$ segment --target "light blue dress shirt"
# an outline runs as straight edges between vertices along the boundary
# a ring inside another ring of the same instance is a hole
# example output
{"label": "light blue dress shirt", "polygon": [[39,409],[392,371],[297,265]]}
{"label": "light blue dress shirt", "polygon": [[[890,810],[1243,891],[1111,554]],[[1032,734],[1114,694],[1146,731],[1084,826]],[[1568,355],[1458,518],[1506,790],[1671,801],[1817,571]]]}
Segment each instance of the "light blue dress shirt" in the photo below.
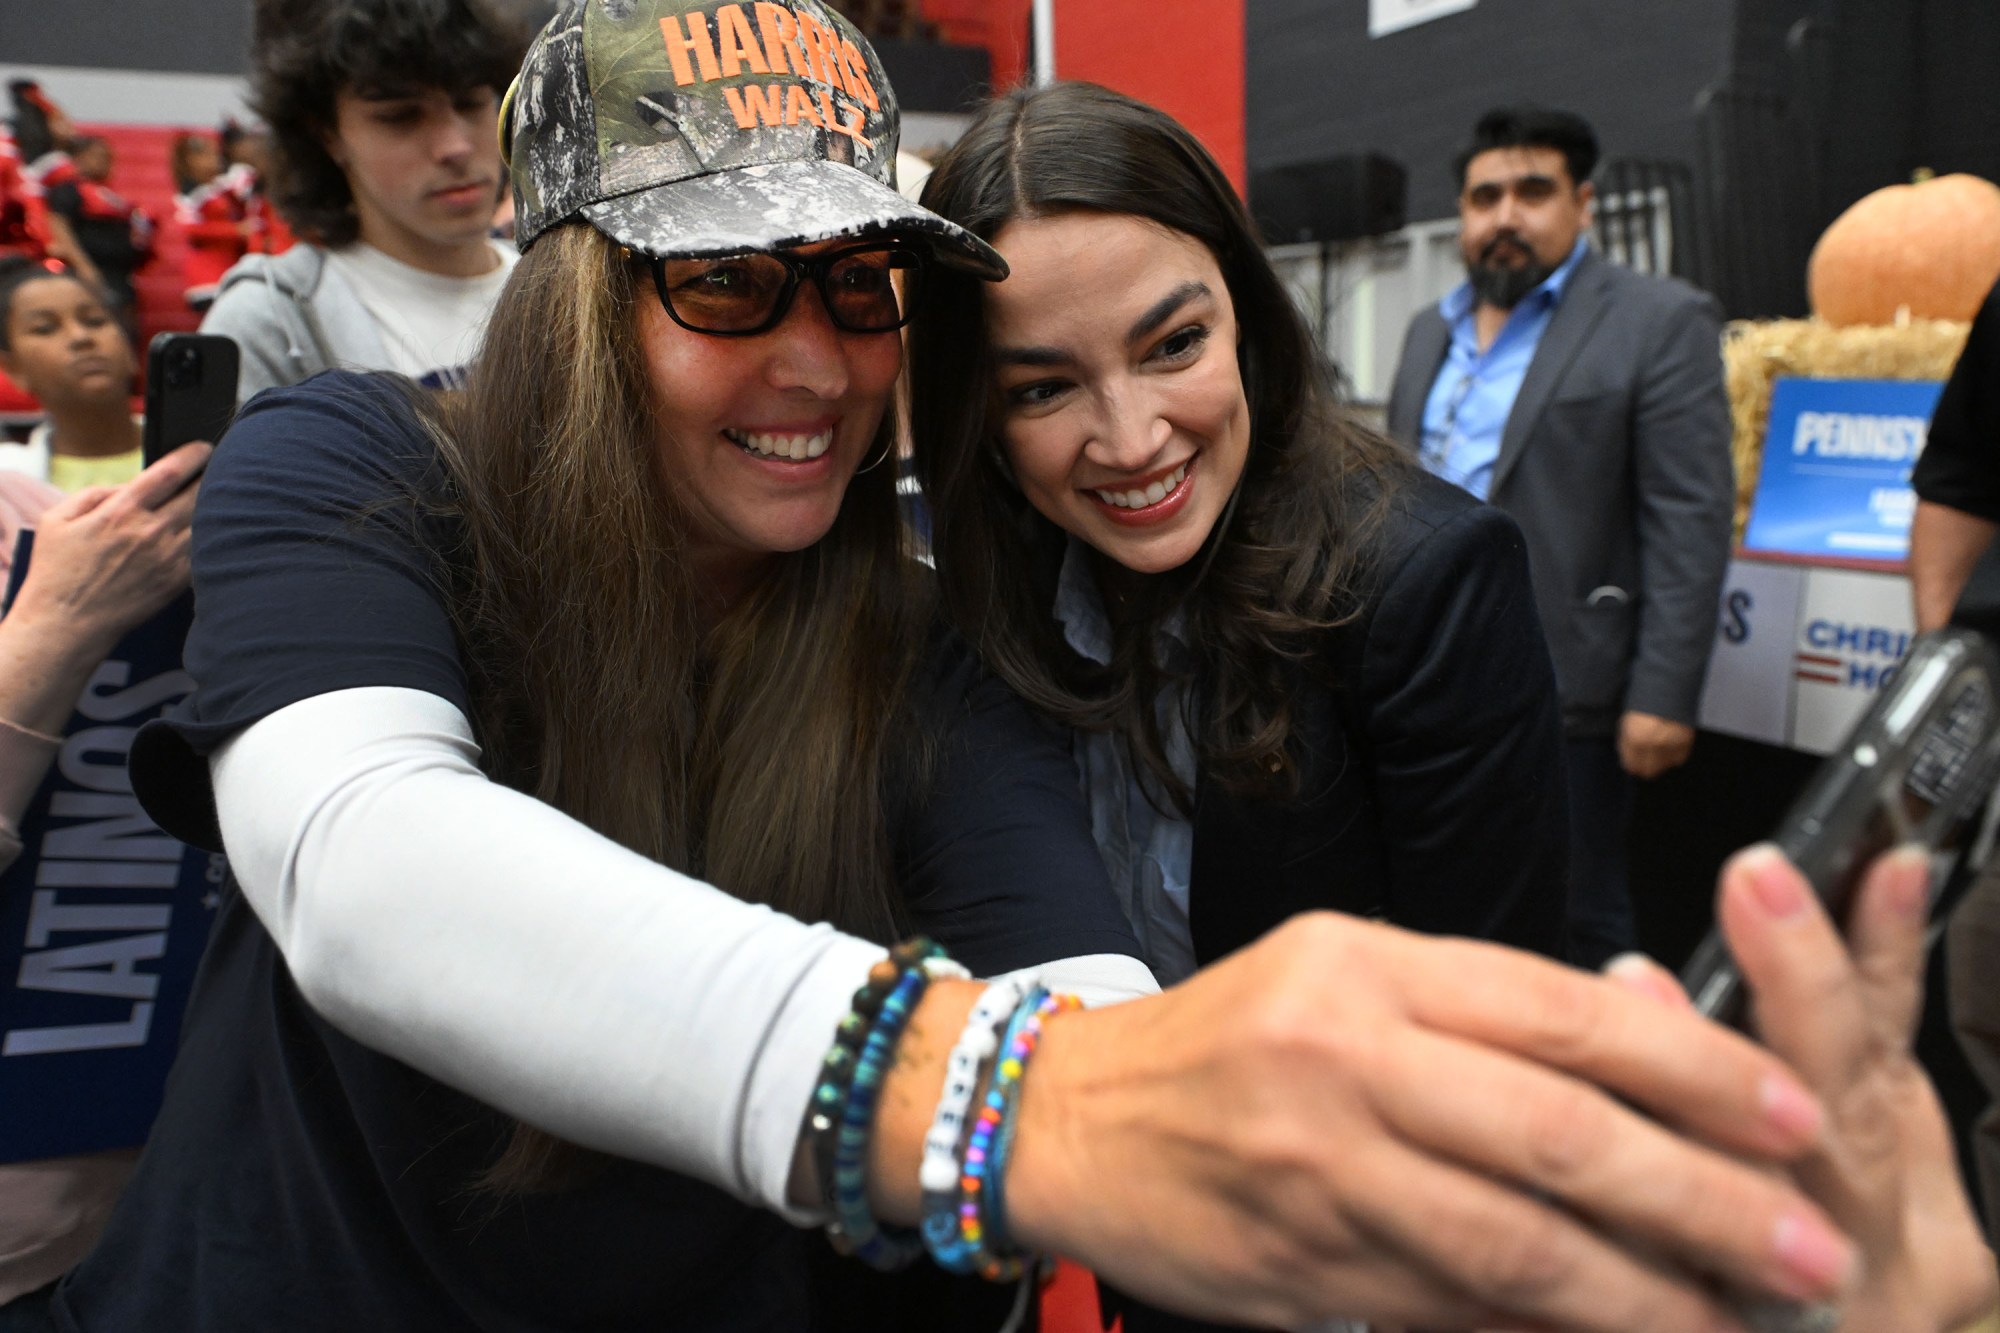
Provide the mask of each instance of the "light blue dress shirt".
{"label": "light blue dress shirt", "polygon": [[1588,244],[1581,236],[1562,266],[1520,300],[1492,344],[1482,353],[1478,346],[1474,315],[1476,303],[1470,284],[1462,283],[1444,297],[1438,306],[1450,330],[1449,351],[1427,397],[1422,422],[1420,459],[1429,471],[1487,500],[1506,423],[1535,352],[1567,284]]}
{"label": "light blue dress shirt", "polygon": [[[1189,913],[1193,823],[1177,815],[1164,795],[1149,800],[1144,779],[1122,738],[1111,734],[1075,731],[1073,755],[1090,812],[1093,835],[1118,898],[1137,937],[1143,959],[1164,988],[1195,973],[1196,965]],[[1108,666],[1112,651],[1111,625],[1090,562],[1088,545],[1071,537],[1059,576],[1054,613],[1071,648],[1090,661]],[[1170,690],[1156,701],[1156,714],[1167,759],[1174,776],[1191,792],[1197,783],[1194,749],[1186,724],[1188,698],[1185,690]],[[1178,617],[1162,631],[1161,651],[1169,663],[1186,661],[1184,626]]]}

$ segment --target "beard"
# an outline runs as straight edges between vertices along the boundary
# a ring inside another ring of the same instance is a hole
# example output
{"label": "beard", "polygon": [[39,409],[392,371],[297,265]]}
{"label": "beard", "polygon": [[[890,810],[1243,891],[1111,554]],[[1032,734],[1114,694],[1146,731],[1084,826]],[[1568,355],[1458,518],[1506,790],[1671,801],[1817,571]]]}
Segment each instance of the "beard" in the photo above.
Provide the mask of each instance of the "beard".
{"label": "beard", "polygon": [[[1477,259],[1467,259],[1466,266],[1469,284],[1479,302],[1510,311],[1530,292],[1547,280],[1555,271],[1555,266],[1542,263],[1523,239],[1513,232],[1502,232],[1491,239],[1482,249]],[[1502,245],[1510,245],[1526,257],[1519,266],[1511,267],[1492,262]]]}

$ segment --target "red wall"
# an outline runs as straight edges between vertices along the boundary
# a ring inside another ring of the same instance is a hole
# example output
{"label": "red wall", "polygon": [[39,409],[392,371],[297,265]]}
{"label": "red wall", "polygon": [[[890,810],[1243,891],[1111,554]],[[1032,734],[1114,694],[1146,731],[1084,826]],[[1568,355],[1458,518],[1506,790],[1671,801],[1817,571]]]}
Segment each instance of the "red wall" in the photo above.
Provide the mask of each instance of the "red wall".
{"label": "red wall", "polygon": [[1056,71],[1061,78],[1094,81],[1165,109],[1192,130],[1217,159],[1242,194],[1246,183],[1244,0],[1177,0],[1169,5],[1157,0],[1055,0]]}
{"label": "red wall", "polygon": [[[1055,0],[1056,67],[1059,77],[1100,83],[1165,109],[1189,127],[1215,155],[1241,193],[1245,184],[1245,73],[1244,0],[1072,0]],[[923,0],[923,12],[944,40],[984,46],[991,52],[995,85],[1005,89],[1028,74],[1029,0]]]}
{"label": "red wall", "polygon": [[1031,59],[1028,47],[1030,0],[922,0],[921,11],[926,20],[936,25],[939,37],[946,42],[985,47],[990,54],[993,85],[997,90],[1011,88],[1023,79]]}

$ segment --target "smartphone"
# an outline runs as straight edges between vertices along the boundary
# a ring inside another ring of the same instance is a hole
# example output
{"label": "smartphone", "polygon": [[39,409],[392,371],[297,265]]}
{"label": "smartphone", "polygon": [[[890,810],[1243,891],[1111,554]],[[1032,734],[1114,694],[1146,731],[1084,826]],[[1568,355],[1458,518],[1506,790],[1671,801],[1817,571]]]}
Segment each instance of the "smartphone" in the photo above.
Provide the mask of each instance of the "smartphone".
{"label": "smartphone", "polygon": [[170,332],[157,335],[149,345],[144,413],[143,460],[149,466],[181,445],[197,440],[217,442],[235,413],[240,353],[234,340],[223,335]]}
{"label": "smartphone", "polygon": [[[1948,883],[1962,886],[1991,850],[1993,828],[1984,815],[2000,771],[2000,656],[1985,635],[1957,627],[1918,636],[1896,674],[1836,751],[1829,756],[1781,822],[1774,840],[1811,883],[1835,921],[1843,923],[1863,875],[1878,855],[1903,844],[1918,844],[1930,853],[1933,906]],[[1741,979],[1718,930],[1710,933],[1683,971],[1682,982],[1699,1012],[1742,1030],[1748,1006]]]}

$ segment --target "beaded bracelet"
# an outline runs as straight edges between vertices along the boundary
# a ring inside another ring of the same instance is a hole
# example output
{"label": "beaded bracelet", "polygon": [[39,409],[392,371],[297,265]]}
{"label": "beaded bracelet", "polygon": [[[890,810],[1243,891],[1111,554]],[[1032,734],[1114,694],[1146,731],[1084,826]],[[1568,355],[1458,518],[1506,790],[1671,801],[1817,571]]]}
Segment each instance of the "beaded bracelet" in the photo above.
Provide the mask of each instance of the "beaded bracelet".
{"label": "beaded bracelet", "polygon": [[943,1089],[924,1147],[920,1178],[924,1240],[937,1262],[951,1272],[971,1271],[962,1265],[968,1251],[958,1233],[957,1206],[967,1116],[986,1066],[999,1049],[1002,1029],[1031,988],[1032,982],[1016,977],[990,983],[970,1012],[961,1035],[949,1058]]}
{"label": "beaded bracelet", "polygon": [[990,1248],[1004,1250],[1014,1248],[1005,1227],[1005,1175],[1014,1141],[1018,1118],[1015,1113],[1019,1103],[1018,1085],[994,1132],[991,1146],[988,1150],[984,1188],[984,1204]]}
{"label": "beaded bracelet", "polygon": [[834,1138],[833,1217],[827,1232],[836,1249],[884,1271],[904,1267],[923,1253],[922,1241],[917,1231],[885,1228],[874,1217],[867,1198],[867,1169],[876,1103],[894,1048],[939,959],[905,971],[877,1013],[857,1058]]}
{"label": "beaded bracelet", "polygon": [[806,1128],[820,1187],[822,1207],[831,1208],[835,1134],[853,1077],[855,1062],[876,1016],[906,970],[943,956],[943,950],[922,936],[893,945],[888,956],[872,966],[862,987],[855,992],[849,1010],[837,1026],[834,1040],[824,1057],[806,1119]]}
{"label": "beaded bracelet", "polygon": [[995,1153],[996,1133],[1003,1144],[1011,1145],[1013,1117],[1018,1107],[1020,1083],[1040,1038],[1045,1018],[1055,1013],[1082,1007],[1074,995],[1055,995],[1038,986],[1017,1006],[995,1065],[987,1094],[968,1138],[960,1183],[959,1232],[967,1251],[959,1271],[971,1271],[992,1282],[1009,1282],[1019,1279],[1026,1268],[1027,1256],[1013,1250],[1005,1228],[999,1188],[999,1172],[1005,1152]]}
{"label": "beaded bracelet", "polygon": [[901,944],[870,971],[867,984],[855,993],[853,1008],[842,1021],[824,1063],[807,1120],[825,1199],[833,1215],[826,1230],[836,1249],[884,1270],[904,1266],[924,1251],[916,1231],[883,1229],[867,1203],[866,1175],[875,1104],[896,1043],[931,978],[970,976],[927,939]]}

